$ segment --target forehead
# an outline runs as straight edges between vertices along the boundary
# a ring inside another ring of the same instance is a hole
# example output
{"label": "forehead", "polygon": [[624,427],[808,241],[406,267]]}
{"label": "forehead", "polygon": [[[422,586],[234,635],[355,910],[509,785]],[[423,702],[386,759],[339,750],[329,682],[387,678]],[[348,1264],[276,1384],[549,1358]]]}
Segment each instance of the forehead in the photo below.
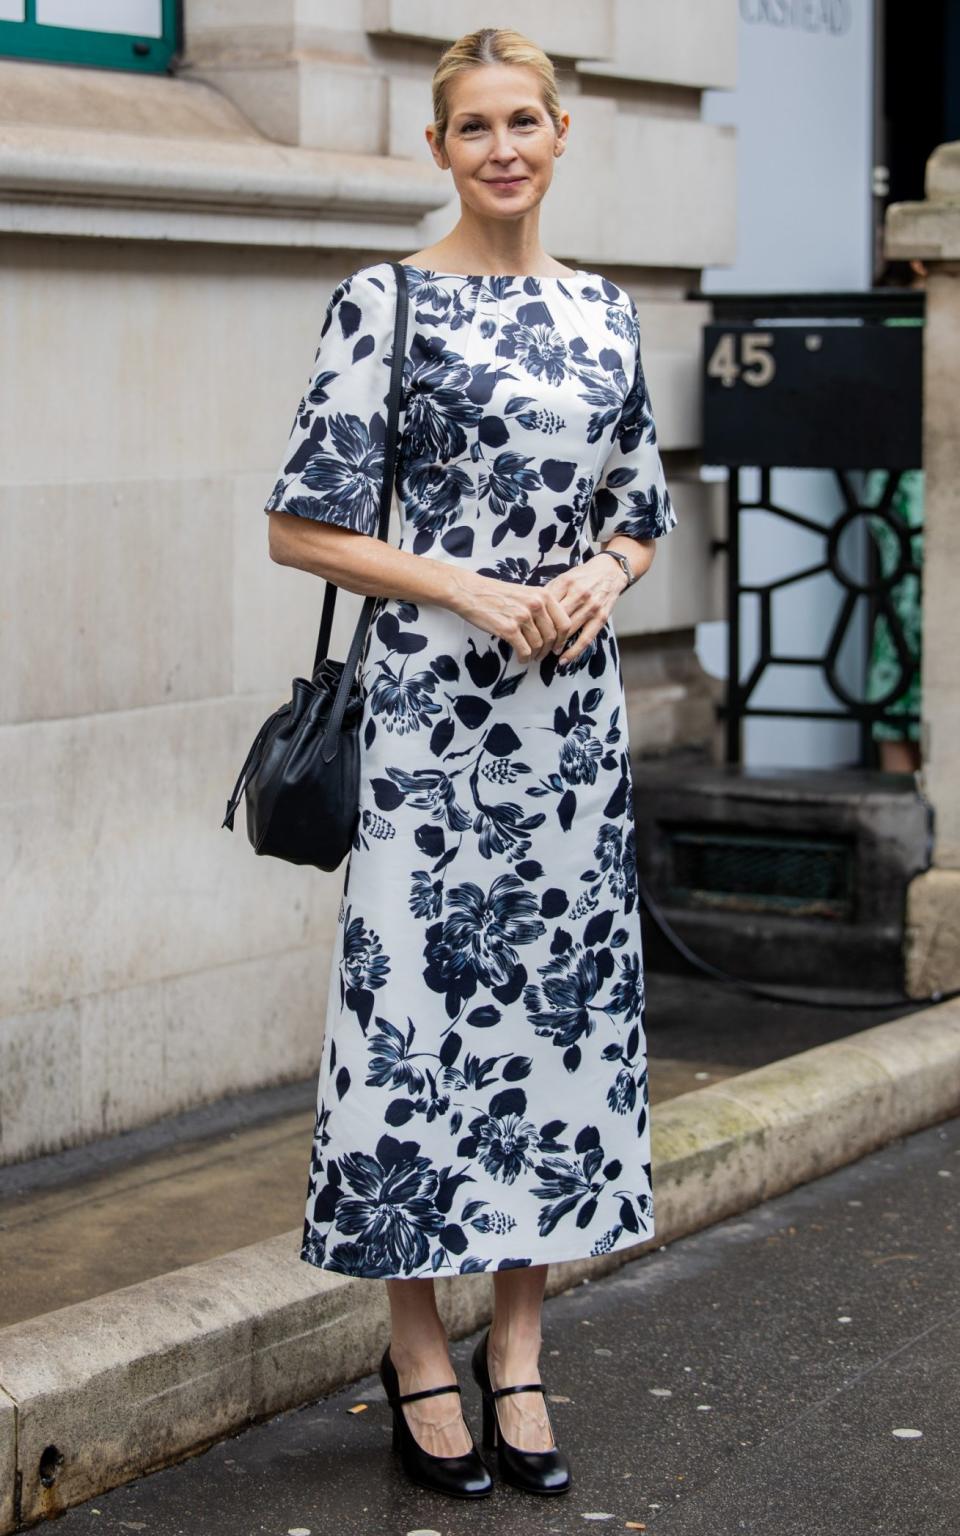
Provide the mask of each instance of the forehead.
{"label": "forehead", "polygon": [[463,71],[451,80],[448,87],[448,100],[451,116],[482,112],[494,108],[516,111],[522,109],[532,110],[543,109],[537,74],[527,66],[494,64],[477,66]]}

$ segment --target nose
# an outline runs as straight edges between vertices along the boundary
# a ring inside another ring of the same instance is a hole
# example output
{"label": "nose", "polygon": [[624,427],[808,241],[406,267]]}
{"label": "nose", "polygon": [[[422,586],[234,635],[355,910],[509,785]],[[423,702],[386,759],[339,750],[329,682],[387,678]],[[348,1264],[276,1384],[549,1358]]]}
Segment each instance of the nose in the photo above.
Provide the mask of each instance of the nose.
{"label": "nose", "polygon": [[505,127],[495,131],[494,143],[490,153],[490,159],[500,165],[505,165],[517,158],[516,151],[510,140],[509,129]]}

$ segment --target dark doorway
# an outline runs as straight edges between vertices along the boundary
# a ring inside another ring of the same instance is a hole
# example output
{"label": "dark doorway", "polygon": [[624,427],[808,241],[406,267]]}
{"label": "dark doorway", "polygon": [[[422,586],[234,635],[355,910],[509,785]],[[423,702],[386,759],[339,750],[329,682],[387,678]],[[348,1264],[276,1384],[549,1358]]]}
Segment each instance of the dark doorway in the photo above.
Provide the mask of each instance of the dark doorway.
{"label": "dark doorway", "polygon": [[876,118],[875,281],[883,270],[882,239],[884,213],[888,203],[923,200],[926,159],[939,144],[960,138],[960,0],[926,0],[922,6],[907,5],[903,0],[876,0],[877,75]]}

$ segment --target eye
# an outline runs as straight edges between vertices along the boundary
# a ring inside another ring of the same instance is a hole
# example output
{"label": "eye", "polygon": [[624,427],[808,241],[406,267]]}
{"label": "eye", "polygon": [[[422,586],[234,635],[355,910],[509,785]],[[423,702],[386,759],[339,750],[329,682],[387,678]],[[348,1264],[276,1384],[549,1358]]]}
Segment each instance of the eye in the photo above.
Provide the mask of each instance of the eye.
{"label": "eye", "polygon": [[481,127],[482,125],[476,122],[468,122],[462,126],[461,131],[465,133],[472,129]]}

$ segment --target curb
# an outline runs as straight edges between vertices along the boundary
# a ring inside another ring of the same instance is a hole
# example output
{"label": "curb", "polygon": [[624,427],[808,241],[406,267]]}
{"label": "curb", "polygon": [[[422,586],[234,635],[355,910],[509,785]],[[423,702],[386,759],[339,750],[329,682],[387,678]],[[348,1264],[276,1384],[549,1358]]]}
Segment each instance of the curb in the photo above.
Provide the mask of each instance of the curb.
{"label": "curb", "polygon": [[[329,1393],[373,1371],[389,1329],[385,1287],[314,1269],[300,1261],[297,1231],[0,1330],[0,1536],[192,1454],[251,1423]],[[800,1185],[898,1138],[960,1113],[960,1002],[952,1002],[896,1020],[662,1103],[652,1114],[655,1238],[623,1252],[550,1266],[548,1296],[612,1272],[650,1250]],[[438,1305],[452,1336],[463,1337],[490,1319],[490,1286],[470,1277],[444,1277],[438,1280]]]}

